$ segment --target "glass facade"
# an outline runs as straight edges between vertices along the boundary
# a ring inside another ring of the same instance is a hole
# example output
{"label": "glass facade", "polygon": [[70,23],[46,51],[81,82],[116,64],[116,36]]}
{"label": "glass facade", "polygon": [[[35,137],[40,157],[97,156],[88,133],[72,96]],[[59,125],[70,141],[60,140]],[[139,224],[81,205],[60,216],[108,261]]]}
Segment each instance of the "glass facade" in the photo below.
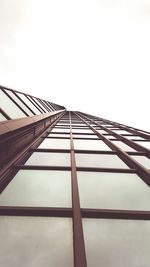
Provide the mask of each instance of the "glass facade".
{"label": "glass facade", "polygon": [[86,252],[87,258],[87,267],[94,267],[105,266],[110,267],[115,266],[120,267],[120,266],[124,267],[128,266],[131,267],[135,266],[139,267],[143,266],[148,267],[150,263],[149,253],[150,243],[149,233],[150,229],[150,221],[121,220],[91,219],[83,219],[83,225],[85,241]]}
{"label": "glass facade", "polygon": [[[9,267],[16,266],[42,266],[97,267],[101,266],[108,267],[118,266],[125,267],[150,267],[149,251],[150,247],[150,240],[149,236],[150,228],[150,173],[150,154],[149,149],[150,133],[80,112],[68,111],[62,106],[6,88],[0,88],[0,128],[1,140],[0,147],[1,151],[0,166],[0,265]],[[24,120],[28,121],[25,125]],[[3,126],[7,123],[7,127]]]}

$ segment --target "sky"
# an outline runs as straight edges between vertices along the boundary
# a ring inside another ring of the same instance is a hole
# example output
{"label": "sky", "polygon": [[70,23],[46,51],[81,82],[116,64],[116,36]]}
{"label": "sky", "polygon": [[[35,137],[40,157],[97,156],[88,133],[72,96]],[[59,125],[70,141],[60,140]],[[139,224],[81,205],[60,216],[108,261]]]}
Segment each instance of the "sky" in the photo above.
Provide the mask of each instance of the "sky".
{"label": "sky", "polygon": [[0,84],[65,106],[69,110],[77,110],[145,130],[150,131],[149,114],[150,66],[150,0],[0,0]]}

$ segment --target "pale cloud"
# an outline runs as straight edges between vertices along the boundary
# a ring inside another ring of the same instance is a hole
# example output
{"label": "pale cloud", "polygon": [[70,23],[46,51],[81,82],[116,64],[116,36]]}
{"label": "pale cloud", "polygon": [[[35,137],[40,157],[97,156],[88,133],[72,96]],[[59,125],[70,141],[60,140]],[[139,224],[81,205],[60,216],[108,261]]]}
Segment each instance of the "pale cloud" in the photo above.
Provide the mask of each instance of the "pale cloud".
{"label": "pale cloud", "polygon": [[105,0],[86,1],[80,0],[73,1],[27,0],[1,0],[0,5],[0,50],[0,70],[1,84],[34,94],[38,96],[47,98],[54,102],[65,105],[69,109],[80,110],[106,118],[146,129],[149,129],[145,117],[148,116],[149,108],[149,100],[148,95],[150,87],[149,73],[150,71],[150,39],[149,35],[150,23],[150,19],[149,15],[150,5],[149,1],[131,0],[130,1],[122,0],[115,1]]}

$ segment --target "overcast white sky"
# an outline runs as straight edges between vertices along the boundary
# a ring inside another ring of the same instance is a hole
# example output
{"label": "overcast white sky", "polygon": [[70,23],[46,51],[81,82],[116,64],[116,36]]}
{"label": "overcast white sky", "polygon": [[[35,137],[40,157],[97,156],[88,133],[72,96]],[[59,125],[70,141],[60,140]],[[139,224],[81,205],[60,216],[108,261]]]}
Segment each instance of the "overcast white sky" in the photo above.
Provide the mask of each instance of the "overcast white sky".
{"label": "overcast white sky", "polygon": [[149,115],[150,69],[150,0],[57,0],[0,0],[0,84],[12,88],[46,99],[59,104],[65,105],[67,109],[78,110],[146,130],[150,130]]}

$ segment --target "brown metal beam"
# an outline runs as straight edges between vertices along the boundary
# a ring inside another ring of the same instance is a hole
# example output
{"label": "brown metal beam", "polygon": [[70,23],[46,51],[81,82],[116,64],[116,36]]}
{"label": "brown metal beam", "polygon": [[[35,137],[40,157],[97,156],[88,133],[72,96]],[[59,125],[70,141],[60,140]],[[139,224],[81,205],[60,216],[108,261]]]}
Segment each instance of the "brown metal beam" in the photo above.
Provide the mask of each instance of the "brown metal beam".
{"label": "brown metal beam", "polygon": [[84,114],[75,112],[76,116],[77,116],[84,122],[85,122],[94,133],[98,135],[97,136],[101,138],[103,137],[103,141],[113,150],[117,152],[118,156],[131,168],[136,169],[137,173],[144,182],[149,186],[150,186],[150,173],[148,169],[147,169],[142,165],[132,158],[125,152],[116,145],[109,140],[109,139],[105,137],[97,131],[94,127],[90,125],[90,123],[85,120],[88,120],[92,122],[92,124],[98,124],[93,120],[85,116]]}
{"label": "brown metal beam", "polygon": [[[53,128],[54,126],[61,117],[62,117],[63,113],[59,113],[61,112],[57,113],[56,112],[56,116],[50,120],[49,124],[47,126],[44,122],[44,126],[42,132],[38,133],[36,137],[33,134],[33,136],[30,140],[30,142],[25,145],[27,146],[20,146],[20,148],[16,153],[12,159],[12,157],[10,158],[8,157],[9,160],[2,167],[0,171],[0,192],[2,192],[7,185],[11,180],[15,174],[17,170],[14,167],[18,164],[23,163],[27,160],[31,153],[31,148],[33,148],[37,147],[43,140],[40,138],[44,135],[42,134],[49,134],[49,128]],[[53,121],[51,124],[51,120]],[[23,135],[23,139],[25,139]],[[18,140],[15,141],[18,142]],[[6,144],[7,146],[7,141]]]}
{"label": "brown metal beam", "polygon": [[71,171],[72,191],[72,199],[73,219],[73,229],[74,257],[74,266],[77,267],[87,267],[86,256],[85,251],[85,247],[83,233],[82,223],[80,207],[79,195],[78,188],[77,179],[76,166],[75,157],[73,140],[71,122],[71,113],[69,113],[70,127],[70,138],[71,158]]}

